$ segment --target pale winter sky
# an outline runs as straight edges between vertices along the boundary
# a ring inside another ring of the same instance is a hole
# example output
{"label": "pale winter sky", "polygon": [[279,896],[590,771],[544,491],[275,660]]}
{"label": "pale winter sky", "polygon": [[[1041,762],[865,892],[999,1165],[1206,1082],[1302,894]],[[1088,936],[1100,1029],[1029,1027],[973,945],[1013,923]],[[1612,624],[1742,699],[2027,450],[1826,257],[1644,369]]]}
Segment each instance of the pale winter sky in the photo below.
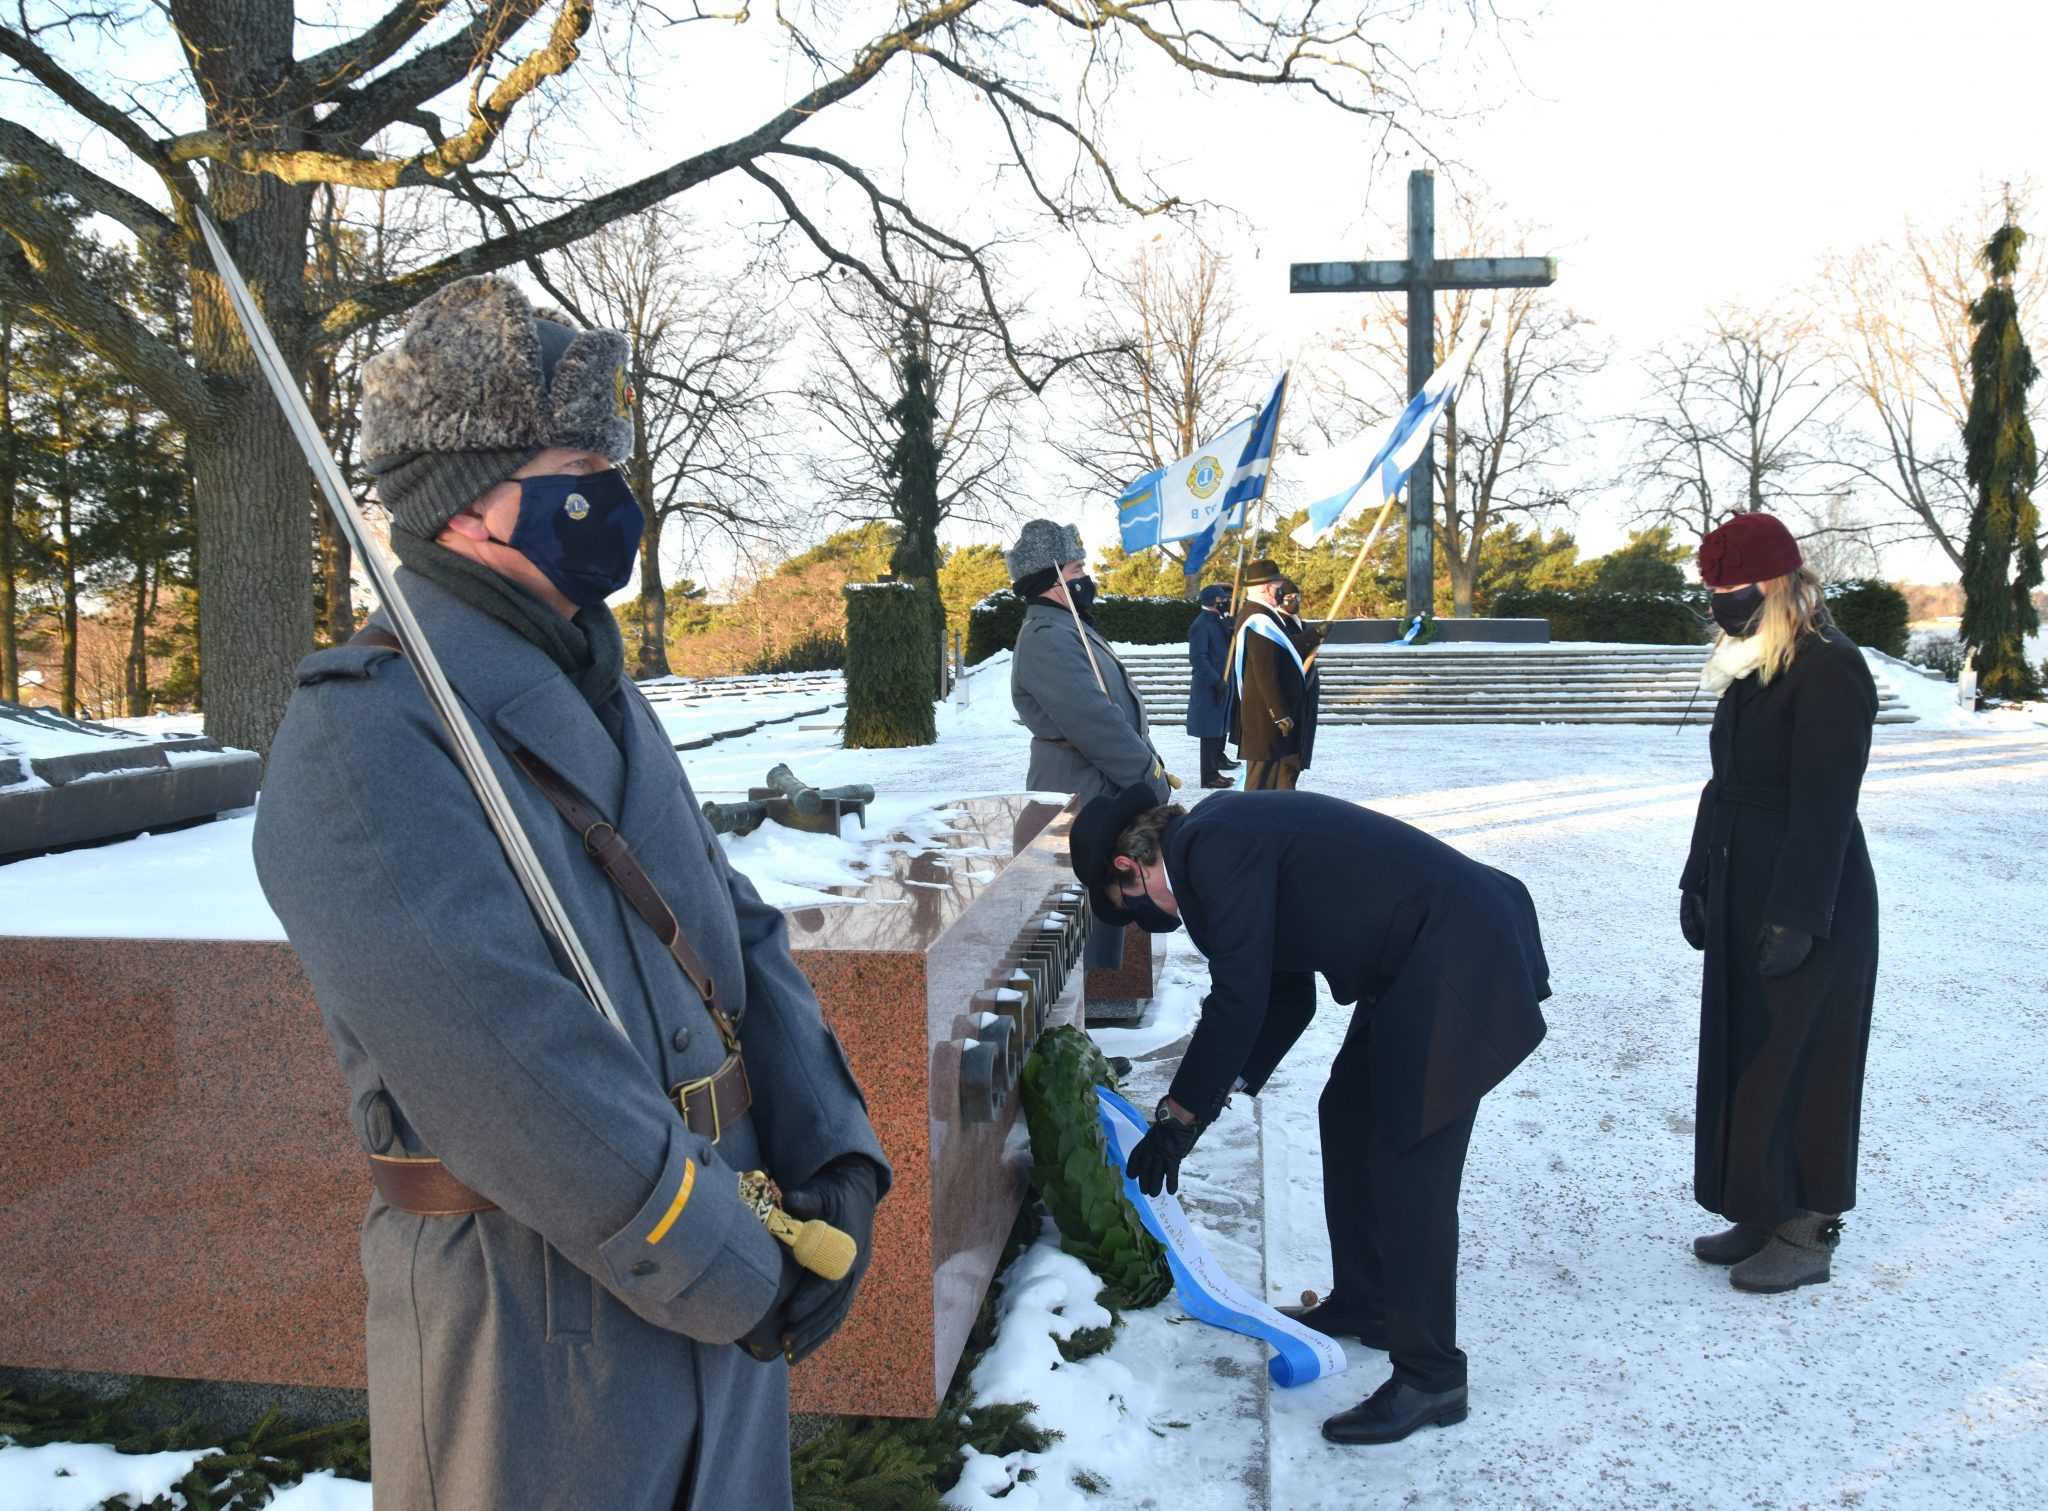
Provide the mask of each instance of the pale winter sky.
{"label": "pale winter sky", "polygon": [[[1589,416],[1623,414],[1641,402],[1640,352],[1697,331],[1711,305],[1797,300],[1829,254],[1900,234],[1910,217],[1935,227],[1968,219],[2006,183],[2041,171],[2048,127],[2032,85],[2048,52],[2048,5],[1956,0],[1938,15],[1891,0],[1730,0],[1708,7],[1602,0],[1557,0],[1474,41],[1469,30],[1417,33],[1413,56],[1435,55],[1420,78],[1420,96],[1454,118],[1414,122],[1422,143],[1373,152],[1363,126],[1322,106],[1261,91],[1163,86],[1124,102],[1116,141],[1139,156],[1169,188],[1228,207],[1204,220],[1204,235],[1234,253],[1241,301],[1277,364],[1336,326],[1354,326],[1368,296],[1289,296],[1288,262],[1401,255],[1406,173],[1437,153],[1440,225],[1459,190],[1489,198],[1531,232],[1528,250],[1560,257],[1559,296],[1589,318],[1614,350],[1608,371],[1581,394]],[[881,91],[859,114],[830,124],[835,145],[861,132],[876,167],[898,164],[912,190],[939,199],[978,190],[976,146],[963,134],[935,150],[931,130]],[[1054,240],[1034,267],[1034,313],[1078,306],[1091,270]],[[1111,502],[1072,494],[1049,464],[1029,486],[1047,513],[1079,517],[1091,544],[1115,538]],[[1619,542],[1628,501],[1608,496],[1577,522],[1582,546],[1599,551]],[[1885,563],[1891,574],[1932,580],[1949,574],[1932,550],[1896,549]],[[1159,231],[1152,222],[1096,240],[1096,257],[1112,267]],[[758,118],[766,79],[734,66],[726,94],[747,118]],[[1611,474],[1626,440],[1616,425],[1589,441],[1588,472]],[[721,40],[694,34],[693,43],[733,48],[736,62],[756,21]],[[2013,72],[1987,79],[1985,56],[2020,60]],[[672,155],[678,139],[665,128],[648,157]],[[707,121],[696,82],[689,116]],[[804,81],[782,78],[785,97]]]}
{"label": "pale winter sky", "polygon": [[[2003,182],[2041,174],[2048,127],[2036,87],[2048,50],[2048,5],[2031,0],[1952,0],[1938,11],[1896,0],[1726,0],[1709,7],[1628,0],[1553,0],[1540,8],[1503,0],[1516,18],[1474,32],[1434,4],[1400,33],[1404,53],[1419,63],[1418,96],[1453,119],[1412,119],[1422,144],[1439,155],[1439,222],[1461,188],[1493,200],[1563,264],[1557,289],[1615,348],[1608,372],[1582,392],[1589,416],[1627,413],[1642,393],[1638,353],[1695,331],[1713,303],[1794,298],[1827,255],[1900,233],[1910,216],[1939,227],[1972,216]],[[1375,153],[1363,124],[1307,100],[1240,88],[1205,89],[1149,71],[1153,84],[1119,97],[1106,138],[1175,192],[1228,207],[1204,218],[1203,235],[1234,253],[1241,301],[1276,365],[1327,330],[1355,326],[1367,296],[1288,296],[1289,261],[1401,255],[1406,172],[1427,160],[1413,144]],[[614,184],[745,128],[809,85],[803,70],[769,66],[777,20],[765,7],[741,24],[684,25],[639,54],[641,123],[631,128],[593,49],[569,94],[569,120],[548,130],[558,182],[589,173]],[[934,123],[887,79],[855,107],[830,110],[804,139],[841,150],[885,176],[895,169],[919,202],[955,213],[970,235],[991,225],[985,169],[997,150],[953,98],[938,93]],[[1066,239],[1044,236],[1015,259],[1028,273],[1032,315],[1052,322],[1079,305],[1092,273]],[[1080,519],[1091,543],[1114,538],[1111,502],[1078,496],[1042,454],[1019,489],[1020,507]],[[736,182],[685,195],[680,204],[712,231],[764,217],[765,196]],[[1582,546],[1599,551],[1618,541],[1625,500],[1606,499],[1577,523]],[[1094,256],[1113,267],[1158,231],[1153,224],[1098,236]],[[157,47],[98,63],[131,79],[162,75]],[[1589,444],[1588,472],[1612,473],[1624,436],[1613,427]],[[1895,576],[1943,577],[1929,553],[1901,551],[1885,564]],[[875,5],[840,12],[847,28],[874,24]],[[353,22],[381,7],[342,0]],[[301,52],[330,40],[307,27]],[[2045,224],[2030,254],[2048,254]]]}

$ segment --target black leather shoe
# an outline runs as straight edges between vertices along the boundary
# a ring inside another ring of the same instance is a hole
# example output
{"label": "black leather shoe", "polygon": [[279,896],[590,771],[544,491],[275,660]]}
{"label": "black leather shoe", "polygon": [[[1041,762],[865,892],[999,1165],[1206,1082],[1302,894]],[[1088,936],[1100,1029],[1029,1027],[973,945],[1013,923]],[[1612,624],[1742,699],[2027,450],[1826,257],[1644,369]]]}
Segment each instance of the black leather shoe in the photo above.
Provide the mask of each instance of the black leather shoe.
{"label": "black leather shoe", "polygon": [[1463,1385],[1438,1393],[1426,1392],[1392,1377],[1358,1406],[1325,1420],[1321,1432],[1330,1442],[1347,1445],[1387,1444],[1400,1441],[1424,1425],[1444,1427],[1464,1421],[1468,1414],[1467,1388]]}
{"label": "black leather shoe", "polygon": [[1227,789],[1235,786],[1234,780],[1228,776],[1218,775],[1203,780],[1200,785],[1205,789]]}
{"label": "black leather shoe", "polygon": [[1226,774],[1237,772],[1240,767],[1240,762],[1232,760],[1219,761],[1218,770]]}
{"label": "black leather shoe", "polygon": [[1356,1339],[1368,1347],[1385,1351],[1388,1345],[1383,1322],[1359,1317],[1325,1299],[1314,1306],[1289,1305],[1275,1308],[1283,1315],[1329,1337],[1337,1338],[1348,1337]]}

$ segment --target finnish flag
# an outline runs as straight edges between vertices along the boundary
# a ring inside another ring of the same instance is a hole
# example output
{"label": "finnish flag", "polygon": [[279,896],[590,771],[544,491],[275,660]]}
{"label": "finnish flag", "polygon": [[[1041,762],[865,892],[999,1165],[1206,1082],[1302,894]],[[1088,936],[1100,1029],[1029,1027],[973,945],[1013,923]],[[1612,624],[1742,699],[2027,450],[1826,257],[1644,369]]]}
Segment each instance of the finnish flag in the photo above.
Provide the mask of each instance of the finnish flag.
{"label": "finnish flag", "polygon": [[[1292,531],[1292,538],[1303,547],[1313,547],[1330,533],[1362,493],[1370,504],[1379,505],[1394,497],[1425,450],[1438,417],[1456,393],[1484,330],[1459,346],[1441,367],[1437,369],[1390,426],[1303,463],[1303,470],[1318,493],[1303,524]],[[1354,473],[1361,450],[1370,458]]]}

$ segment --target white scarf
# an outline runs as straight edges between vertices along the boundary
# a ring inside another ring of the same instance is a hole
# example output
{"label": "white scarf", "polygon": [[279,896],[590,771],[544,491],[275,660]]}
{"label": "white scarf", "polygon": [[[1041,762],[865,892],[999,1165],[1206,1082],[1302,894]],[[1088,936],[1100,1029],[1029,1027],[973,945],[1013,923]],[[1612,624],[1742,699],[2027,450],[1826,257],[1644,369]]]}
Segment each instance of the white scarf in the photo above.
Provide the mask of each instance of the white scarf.
{"label": "white scarf", "polygon": [[1762,649],[1759,636],[1752,634],[1744,637],[1722,636],[1702,669],[1700,680],[1700,689],[1712,692],[1719,699],[1734,682],[1755,672],[1761,663]]}

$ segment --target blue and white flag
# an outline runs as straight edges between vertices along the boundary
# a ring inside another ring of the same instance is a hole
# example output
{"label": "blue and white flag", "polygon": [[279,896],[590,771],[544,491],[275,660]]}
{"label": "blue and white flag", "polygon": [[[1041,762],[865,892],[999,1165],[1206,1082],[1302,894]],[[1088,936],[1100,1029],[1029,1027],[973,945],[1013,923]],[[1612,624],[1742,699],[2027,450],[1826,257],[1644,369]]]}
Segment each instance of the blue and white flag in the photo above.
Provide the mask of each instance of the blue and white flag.
{"label": "blue and white flag", "polygon": [[1221,529],[1242,527],[1247,504],[1263,496],[1286,378],[1283,372],[1265,405],[1253,416],[1233,426],[1186,457],[1142,475],[1125,488],[1117,498],[1120,544],[1131,554],[1166,542],[1198,536],[1220,522]]}
{"label": "blue and white flag", "polygon": [[[1438,416],[1455,395],[1483,332],[1462,344],[1428,380],[1380,440],[1357,479],[1321,497],[1309,506],[1308,519],[1291,534],[1296,543],[1312,548],[1335,528],[1357,497],[1364,495],[1370,505],[1379,505],[1396,495],[1427,447]],[[1349,445],[1340,451],[1350,455]]]}
{"label": "blue and white flag", "polygon": [[[1140,1192],[1135,1181],[1125,1175],[1125,1192],[1147,1230],[1164,1245],[1182,1307],[1195,1319],[1265,1341],[1277,1350],[1267,1365],[1274,1384],[1287,1388],[1345,1371],[1349,1362],[1341,1346],[1334,1340],[1284,1316],[1230,1278],[1211,1256],[1174,1195],[1164,1192],[1150,1199]],[[1145,1118],[1121,1096],[1105,1087],[1097,1087],[1098,1112],[1107,1139],[1109,1160],[1120,1169],[1145,1133]]]}

